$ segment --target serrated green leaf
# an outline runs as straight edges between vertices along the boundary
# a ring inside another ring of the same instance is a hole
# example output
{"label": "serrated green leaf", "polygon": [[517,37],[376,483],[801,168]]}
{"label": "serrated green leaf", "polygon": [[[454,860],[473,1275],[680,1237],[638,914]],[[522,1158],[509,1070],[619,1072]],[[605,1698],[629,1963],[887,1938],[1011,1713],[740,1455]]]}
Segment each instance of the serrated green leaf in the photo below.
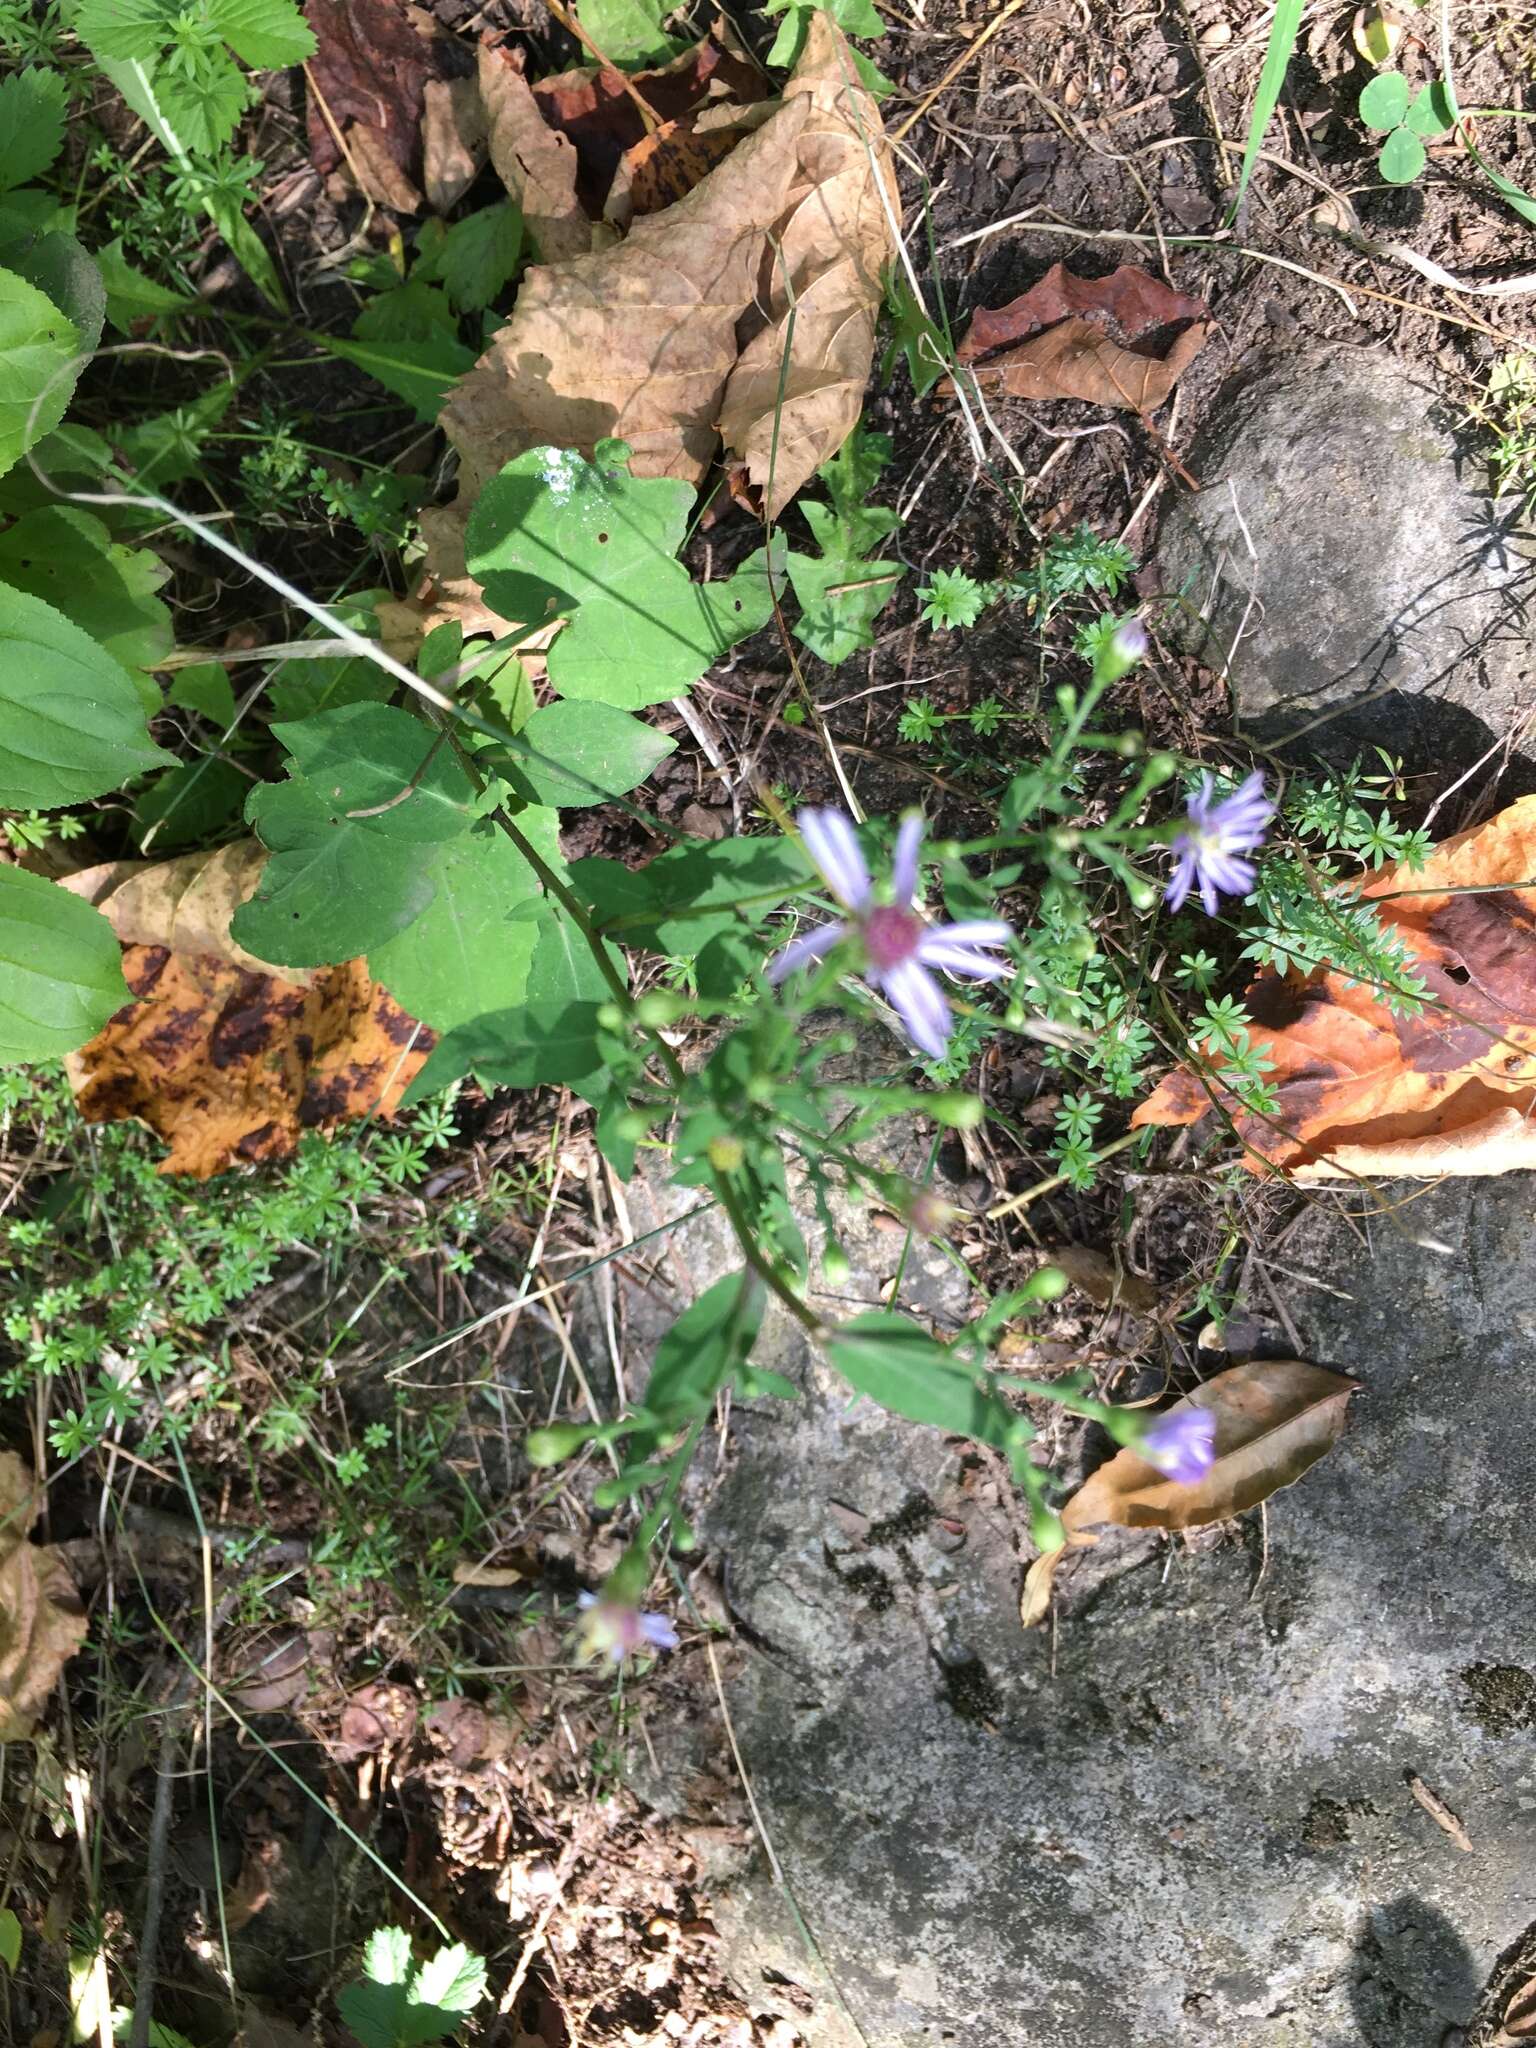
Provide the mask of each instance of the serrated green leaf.
{"label": "serrated green leaf", "polygon": [[404,2017],[409,1996],[404,1984],[365,1981],[347,1985],[337,1994],[337,2007],[343,2020],[363,2048],[401,2048]]}
{"label": "serrated green leaf", "polygon": [[[437,2015],[448,2015],[455,2019],[472,2011],[485,1996],[487,1977],[486,1961],[462,1944],[454,1944],[440,1950],[421,1966],[411,1986],[411,2001],[414,2006],[431,2008]],[[423,2041],[438,2038],[436,2034],[413,2032],[407,2036],[409,2041]]]}
{"label": "serrated green leaf", "polygon": [[134,468],[139,483],[156,490],[195,475],[201,463],[202,446],[235,399],[236,386],[224,380],[188,403],[116,431],[114,438]]}
{"label": "serrated green leaf", "polygon": [[903,270],[894,271],[887,292],[887,310],[890,322],[890,335],[881,370],[882,381],[888,381],[898,353],[905,359],[916,398],[924,398],[951,365],[953,351],[915,293]]}
{"label": "serrated green leaf", "polygon": [[170,573],[155,553],[115,543],[104,522],[78,507],[54,505],[25,514],[0,536],[0,580],[51,604],[127,669],[148,669],[173,647],[174,636],[170,609],[155,595]]}
{"label": "serrated green leaf", "polygon": [[94,351],[99,344],[106,310],[105,288],[96,264],[73,234],[56,228],[0,249],[0,257],[13,271],[35,287],[68,319],[75,331],[78,352],[83,355]]}
{"label": "serrated green leaf", "polygon": [[[442,1034],[490,1010],[510,1009],[523,1000],[541,925],[536,913],[542,901],[537,874],[504,832],[486,824],[433,850],[428,871],[434,894],[424,911],[394,937],[369,952],[369,970],[405,1010]],[[552,864],[559,863],[557,816],[551,811],[529,810],[519,814],[517,824]]]}
{"label": "serrated green leaf", "polygon": [[254,95],[248,79],[225,53],[215,48],[203,53],[195,69],[189,73],[158,66],[153,71],[154,87],[162,113],[188,153],[202,157],[214,155],[229,141]]}
{"label": "serrated green leaf", "polygon": [[292,755],[288,782],[262,785],[250,795],[246,815],[271,853],[254,896],[238,910],[231,929],[238,943],[275,965],[325,965],[375,951],[427,910],[436,890],[428,850],[469,831],[473,787],[439,734],[406,712],[379,704],[353,704],[275,730]]}
{"label": "serrated green leaf", "polygon": [[1427,166],[1427,155],[1423,142],[1412,130],[1405,126],[1396,129],[1389,135],[1380,152],[1379,165],[1383,178],[1390,183],[1404,185],[1412,183]]}
{"label": "serrated green leaf", "polygon": [[487,308],[516,272],[521,253],[523,235],[522,214],[510,200],[486,206],[450,226],[426,269],[426,278],[440,280],[453,307],[462,313]]}
{"label": "serrated green leaf", "polygon": [[596,47],[610,63],[628,69],[664,64],[679,53],[680,45],[662,32],[660,24],[665,15],[675,10],[674,0],[581,0],[579,11],[581,23]]}
{"label": "serrated green leaf", "polygon": [[18,72],[0,81],[0,191],[8,191],[28,183],[51,166],[62,146],[65,102],[65,81],[61,73],[40,67]]}
{"label": "serrated green leaf", "polygon": [[676,750],[676,742],[630,714],[600,703],[561,701],[534,712],[502,759],[502,770],[518,795],[526,801],[566,808],[588,806],[628,792],[647,779],[661,761]]}
{"label": "serrated green leaf", "polygon": [[0,807],[50,809],[106,794],[128,779],[171,759],[150,741],[135,686],[122,666],[52,606],[27,592],[0,583]]}
{"label": "serrated green leaf", "polygon": [[368,1978],[380,1984],[404,1986],[408,1983],[414,1967],[411,1939],[407,1931],[394,1925],[374,1929],[366,1941],[363,1956],[363,1969]]}
{"label": "serrated green leaf", "polygon": [[257,70],[282,70],[309,60],[316,54],[317,40],[293,0],[208,0],[208,20],[245,65]]}
{"label": "serrated green leaf", "polygon": [[1370,79],[1360,93],[1358,107],[1360,117],[1367,127],[1379,132],[1395,129],[1404,121],[1410,102],[1410,90],[1406,79],[1400,72],[1381,72]]}
{"label": "serrated green leaf", "polygon": [[450,334],[428,340],[383,342],[347,340],[316,334],[310,337],[333,355],[352,363],[409,405],[424,424],[434,424],[453,383],[474,365],[474,353]]}
{"label": "serrated green leaf", "polygon": [[[793,629],[796,638],[830,665],[838,665],[856,652],[874,645],[874,622],[892,598],[905,572],[904,565],[892,560],[858,560],[847,562],[827,553],[818,558],[792,551],[787,558],[787,571],[801,614]],[[829,509],[806,503],[800,508],[808,516]]]}
{"label": "serrated green leaf", "polygon": [[147,61],[155,59],[170,37],[176,11],[175,0],[81,0],[74,17],[75,30],[97,58],[119,62]]}
{"label": "serrated green leaf", "polygon": [[457,321],[443,286],[429,281],[430,266],[419,262],[407,280],[370,296],[353,322],[352,333],[355,340],[381,343],[406,342],[430,342],[444,337],[457,338]]}
{"label": "serrated green leaf", "polygon": [[97,910],[45,879],[17,866],[0,866],[0,1062],[30,1062],[57,1059],[83,1045],[101,1029],[114,1012],[132,999],[122,973],[120,947],[111,927]]}
{"label": "serrated green leaf", "polygon": [[106,303],[106,318],[118,333],[129,334],[135,321],[169,315],[185,310],[194,303],[191,299],[167,288],[136,269],[127,259],[121,236],[93,252],[103,283]]}
{"label": "serrated green leaf", "polygon": [[7,470],[59,424],[77,378],[78,337],[72,323],[42,292],[12,271],[0,268],[0,472]]}
{"label": "serrated green leaf", "polygon": [[21,1924],[13,1909],[0,1907],[0,1962],[14,1972],[20,1960],[22,1937]]}

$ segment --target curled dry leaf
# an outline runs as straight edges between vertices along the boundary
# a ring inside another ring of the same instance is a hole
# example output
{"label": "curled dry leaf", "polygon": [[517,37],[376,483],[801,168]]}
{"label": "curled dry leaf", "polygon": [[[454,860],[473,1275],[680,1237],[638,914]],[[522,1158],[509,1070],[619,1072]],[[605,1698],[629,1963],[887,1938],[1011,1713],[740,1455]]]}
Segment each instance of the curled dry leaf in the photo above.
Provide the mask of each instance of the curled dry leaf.
{"label": "curled dry leaf", "polygon": [[[461,456],[461,505],[515,455],[538,444],[590,449],[606,436],[630,443],[635,474],[701,480],[723,435],[757,487],[772,483],[770,510],[777,511],[841,443],[856,419],[869,371],[896,201],[878,110],[857,83],[847,43],[826,15],[817,13],[782,103],[679,202],[639,219],[618,246],[531,268],[508,320],[447,402],[442,424]],[[791,335],[787,283],[799,306]],[[770,449],[782,389],[777,456]],[[740,329],[748,322],[756,330],[742,347]]]}
{"label": "curled dry leaf", "polygon": [[82,1643],[88,1626],[62,1553],[56,1547],[34,1545],[27,1536],[41,1505],[41,1491],[30,1469],[12,1452],[0,1452],[0,1742],[26,1739],[65,1665]]}
{"label": "curled dry leaf", "polygon": [[1054,1571],[1071,1549],[1094,1546],[1098,1539],[1090,1531],[1101,1524],[1183,1530],[1227,1519],[1250,1508],[1297,1480],[1338,1438],[1344,1428],[1348,1402],[1360,1383],[1347,1375],[1297,1360],[1251,1362],[1218,1374],[1166,1412],[1175,1413],[1201,1407],[1215,1415],[1215,1461],[1203,1480],[1189,1486],[1174,1481],[1127,1447],[1092,1474],[1061,1511],[1067,1546],[1036,1559],[1026,1578],[1020,1617],[1026,1627],[1037,1625],[1048,1611]]}
{"label": "curled dry leaf", "polygon": [[506,48],[482,43],[478,55],[478,77],[491,163],[523,215],[525,228],[544,264],[562,263],[589,253],[593,247],[593,225],[577,194],[578,158],[574,143],[546,123],[517,58]]}
{"label": "curled dry leaf", "polygon": [[[1536,877],[1536,797],[1526,797],[1485,823],[1438,846],[1419,870],[1385,868],[1360,891],[1403,942],[1426,991],[1425,1007],[1415,1016],[1395,1015],[1373,991],[1326,970],[1309,978],[1262,975],[1247,990],[1254,1049],[1272,1062],[1278,1112],[1258,1119],[1214,1089],[1246,1146],[1245,1163],[1258,1172],[1268,1161],[1312,1180],[1350,1172],[1421,1175],[1490,1173],[1532,1163],[1527,1126],[1536,1111],[1536,889],[1517,886]],[[1197,1074],[1181,1069],[1169,1075],[1132,1117],[1135,1125],[1193,1124],[1213,1108],[1213,1092]]]}
{"label": "curled dry leaf", "polygon": [[476,80],[467,77],[450,80],[428,80],[424,87],[422,131],[423,183],[428,204],[434,213],[445,215],[463,198],[486,161],[488,142],[486,113]]}
{"label": "curled dry leaf", "polygon": [[958,352],[985,392],[1033,400],[1078,399],[1109,407],[1146,412],[1161,406],[1210,333],[1209,311],[1203,301],[1174,291],[1144,271],[1123,264],[1105,279],[1080,279],[1058,262],[1035,286],[1003,308],[978,311]]}
{"label": "curled dry leaf", "polygon": [[316,971],[273,970],[236,947],[227,930],[234,911],[254,891],[264,855],[252,840],[159,864],[123,863],[85,871],[61,884],[97,904],[124,942],[123,973],[136,998],[66,1063],[81,1112],[89,1122],[139,1118],[169,1144],[159,1171],[208,1178],[238,1163],[285,1158],[306,1129],[327,1129],[357,1116],[390,1116],[435,1042],[433,1034],[401,1010],[358,960]]}
{"label": "curled dry leaf", "polygon": [[449,74],[459,58],[456,44],[439,34],[430,14],[396,0],[308,0],[304,11],[318,46],[308,65],[307,130],[312,163],[324,175],[344,161],[338,132],[370,198],[403,211],[415,211],[422,201],[416,183],[421,164],[421,136],[426,81]]}

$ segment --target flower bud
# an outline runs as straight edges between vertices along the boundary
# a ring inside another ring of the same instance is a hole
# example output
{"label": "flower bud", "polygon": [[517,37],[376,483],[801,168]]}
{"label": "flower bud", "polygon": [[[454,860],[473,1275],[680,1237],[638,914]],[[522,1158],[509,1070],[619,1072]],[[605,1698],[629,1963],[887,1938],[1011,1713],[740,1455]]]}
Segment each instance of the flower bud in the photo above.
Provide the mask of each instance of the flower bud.
{"label": "flower bud", "polygon": [[566,1461],[595,1434],[593,1426],[570,1423],[553,1423],[534,1430],[525,1439],[525,1454],[532,1465],[538,1468],[550,1467]]}
{"label": "flower bud", "polygon": [[651,1029],[661,1029],[675,1023],[688,1014],[691,1006],[684,998],[670,991],[653,990],[640,997],[635,1007],[635,1016],[640,1024]]}
{"label": "flower bud", "polygon": [[1066,1534],[1060,1518],[1054,1511],[1037,1504],[1031,1507],[1030,1528],[1033,1541],[1043,1556],[1061,1550],[1066,1544]]}
{"label": "flower bud", "polygon": [[598,1008],[596,1020],[601,1029],[612,1032],[617,1032],[623,1029],[625,1019],[623,1010],[616,1003],[606,1002]]}
{"label": "flower bud", "polygon": [[822,1255],[821,1265],[823,1278],[829,1287],[840,1287],[846,1285],[851,1275],[851,1266],[846,1251],[834,1240],[829,1240]]}
{"label": "flower bud", "polygon": [[745,1150],[740,1140],[730,1134],[722,1134],[710,1139],[706,1149],[706,1155],[711,1166],[718,1172],[729,1173],[738,1170],[745,1162]]}
{"label": "flower bud", "polygon": [[1033,1300],[1048,1301],[1059,1299],[1066,1291],[1070,1283],[1067,1275],[1057,1267],[1046,1265],[1039,1268],[1025,1284],[1024,1293]]}
{"label": "flower bud", "polygon": [[926,1106],[936,1120],[952,1129],[965,1130],[977,1128],[984,1118],[984,1108],[979,1098],[959,1092],[945,1091],[928,1098]]}

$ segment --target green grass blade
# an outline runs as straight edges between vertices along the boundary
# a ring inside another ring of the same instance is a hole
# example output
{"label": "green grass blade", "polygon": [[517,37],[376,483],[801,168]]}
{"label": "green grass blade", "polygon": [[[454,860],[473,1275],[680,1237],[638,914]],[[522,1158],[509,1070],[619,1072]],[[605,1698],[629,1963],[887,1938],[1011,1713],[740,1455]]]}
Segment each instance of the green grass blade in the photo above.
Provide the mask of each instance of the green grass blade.
{"label": "green grass blade", "polygon": [[1242,204],[1259,151],[1274,114],[1299,33],[1305,0],[1277,0],[1264,61],[1251,113],[1247,138],[1238,186],[1226,218],[1226,225],[1230,225]]}

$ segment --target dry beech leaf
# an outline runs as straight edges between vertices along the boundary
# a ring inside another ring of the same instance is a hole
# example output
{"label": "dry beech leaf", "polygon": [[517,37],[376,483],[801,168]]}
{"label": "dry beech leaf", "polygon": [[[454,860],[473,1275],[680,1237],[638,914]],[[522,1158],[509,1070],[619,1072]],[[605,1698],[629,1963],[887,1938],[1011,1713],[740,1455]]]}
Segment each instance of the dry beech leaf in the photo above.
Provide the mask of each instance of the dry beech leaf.
{"label": "dry beech leaf", "polygon": [[710,122],[690,117],[668,122],[627,149],[615,170],[604,205],[604,217],[616,227],[627,228],[634,218],[659,212],[683,198],[736,147],[742,136],[772,116],[778,103],[765,103],[755,107],[721,109],[731,118]]}
{"label": "dry beech leaf", "polygon": [[353,122],[345,132],[349,167],[363,196],[376,204],[405,215],[414,215],[423,208],[423,195],[412,179],[395,161],[387,140],[379,130]]}
{"label": "dry beech leaf", "polygon": [[82,871],[61,884],[98,906],[124,942],[123,972],[137,999],[65,1063],[81,1113],[90,1122],[140,1119],[169,1144],[159,1171],[208,1178],[236,1164],[288,1157],[304,1132],[363,1116],[389,1117],[435,1043],[434,1035],[400,1009],[359,960],[322,970],[273,970],[233,944],[228,921],[255,886],[265,854],[251,840],[157,864],[121,863]]}
{"label": "dry beech leaf", "polygon": [[26,1538],[41,1506],[41,1492],[31,1471],[15,1453],[0,1451],[0,1742],[26,1739],[60,1677],[65,1662],[82,1646],[88,1626],[63,1556],[55,1547],[35,1545]]}
{"label": "dry beech leaf", "polygon": [[423,182],[427,203],[435,214],[446,215],[463,198],[486,161],[488,146],[486,113],[476,80],[464,78],[449,80],[429,80],[424,87],[422,128]]}
{"label": "dry beech leaf", "polygon": [[[525,448],[546,444],[589,450],[605,436],[630,443],[635,474],[702,480],[722,434],[759,486],[767,480],[774,413],[783,379],[784,401],[771,509],[777,510],[842,441],[856,419],[868,375],[890,233],[870,153],[889,175],[875,103],[856,86],[848,45],[825,15],[817,14],[782,103],[679,202],[639,219],[618,246],[532,267],[492,346],[450,395],[441,420],[461,459],[460,504],[467,508],[484,481]],[[797,294],[798,310],[787,367],[782,361],[787,330],[786,273]],[[494,72],[482,50],[483,82],[515,76],[505,58]],[[758,331],[742,350],[738,327],[751,317]],[[487,96],[497,168],[496,109]]]}
{"label": "dry beech leaf", "polygon": [[[1273,1061],[1278,1115],[1259,1120],[1225,1100],[1254,1172],[1268,1161],[1311,1179],[1347,1170],[1424,1175],[1490,1173],[1532,1163],[1525,1126],[1536,1113],[1536,889],[1514,886],[1536,875],[1536,798],[1526,796],[1483,825],[1438,845],[1418,871],[1385,868],[1360,891],[1403,941],[1430,1000],[1417,1016],[1395,1016],[1373,992],[1326,970],[1308,979],[1262,974],[1247,990],[1254,1050]],[[1212,1108],[1212,1095],[1197,1075],[1181,1069],[1167,1076],[1131,1119],[1136,1126],[1193,1124]]]}
{"label": "dry beech leaf", "polygon": [[1060,1511],[1067,1546],[1036,1559],[1026,1578],[1020,1617],[1026,1627],[1037,1625],[1048,1611],[1054,1570],[1071,1549],[1094,1546],[1093,1528],[1103,1524],[1183,1530],[1223,1520],[1247,1510],[1295,1481],[1333,1445],[1345,1426],[1348,1401],[1361,1383],[1345,1374],[1299,1361],[1254,1361],[1222,1371],[1166,1412],[1171,1414],[1202,1407],[1216,1416],[1215,1461],[1203,1480],[1187,1486],[1174,1481],[1126,1447],[1096,1470]]}
{"label": "dry beech leaf", "polygon": [[478,75],[491,163],[522,213],[527,231],[544,264],[560,263],[589,253],[593,247],[592,224],[577,194],[578,155],[573,142],[547,125],[519,63],[506,48],[482,44],[478,53]]}
{"label": "dry beech leaf", "polygon": [[1174,291],[1142,270],[1122,265],[1104,279],[1080,279],[1058,262],[1038,284],[1003,308],[978,311],[958,352],[985,392],[1039,401],[1072,398],[1122,410],[1151,411],[1162,405],[1211,332],[1205,302]]}

